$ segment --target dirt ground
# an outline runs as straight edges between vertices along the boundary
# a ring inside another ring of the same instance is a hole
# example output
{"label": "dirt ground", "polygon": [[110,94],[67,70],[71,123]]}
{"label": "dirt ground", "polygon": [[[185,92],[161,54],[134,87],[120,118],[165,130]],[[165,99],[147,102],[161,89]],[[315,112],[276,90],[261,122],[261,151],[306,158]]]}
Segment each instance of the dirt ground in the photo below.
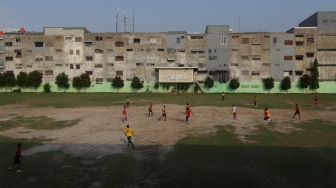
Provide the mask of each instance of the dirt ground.
{"label": "dirt ground", "polygon": [[[263,110],[237,107],[237,120],[233,120],[230,107],[192,107],[193,115],[190,117],[189,124],[185,124],[184,106],[166,104],[167,117],[167,121],[160,120],[162,104],[153,106],[154,116],[148,117],[147,107],[140,107],[130,106],[127,110],[128,120],[122,123],[122,106],[98,107],[58,108],[49,107],[43,108],[31,107],[23,105],[10,105],[0,106],[0,122],[8,120],[14,117],[13,115],[28,117],[44,116],[55,119],[55,121],[80,119],[79,123],[73,126],[57,130],[41,130],[29,129],[23,125],[19,127],[0,132],[0,136],[6,136],[14,138],[42,138],[52,140],[24,151],[24,155],[26,156],[41,152],[60,150],[74,155],[87,156],[99,158],[105,155],[120,153],[132,153],[133,156],[139,159],[145,158],[149,155],[162,158],[164,154],[172,150],[175,143],[182,138],[191,134],[203,134],[215,131],[214,125],[225,125],[230,124],[236,127],[236,134],[238,134],[240,139],[244,141],[245,135],[249,134],[256,129],[256,125],[263,125]],[[322,111],[318,113],[314,110],[301,110],[301,119],[297,118],[293,119],[294,110],[282,109],[270,109],[272,121],[277,123],[276,126],[268,126],[269,129],[286,133],[291,131],[295,128],[291,124],[314,119],[322,119],[335,122],[334,112],[328,111]],[[132,139],[136,147],[135,150],[141,152],[133,152],[133,148],[127,147],[127,140],[123,132],[127,124],[130,125],[136,135]]]}

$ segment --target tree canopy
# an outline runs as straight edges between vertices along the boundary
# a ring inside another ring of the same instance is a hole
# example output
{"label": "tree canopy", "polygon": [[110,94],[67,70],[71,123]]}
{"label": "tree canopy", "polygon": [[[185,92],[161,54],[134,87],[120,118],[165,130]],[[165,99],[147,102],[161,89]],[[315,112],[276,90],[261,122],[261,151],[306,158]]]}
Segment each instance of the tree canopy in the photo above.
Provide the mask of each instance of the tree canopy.
{"label": "tree canopy", "polygon": [[27,80],[28,74],[26,72],[22,72],[22,70],[17,77],[17,85],[22,88],[24,88],[28,86],[28,84]]}
{"label": "tree canopy", "polygon": [[40,72],[36,70],[31,72],[28,75],[27,79],[27,83],[29,87],[33,87],[35,90],[36,93],[36,89],[41,85],[42,81],[43,74]]}
{"label": "tree canopy", "polygon": [[56,78],[56,83],[58,87],[63,88],[64,92],[66,92],[64,91],[70,87],[68,86],[70,86],[68,82],[69,82],[69,80],[68,75],[67,75],[63,72],[59,74],[58,75]]}
{"label": "tree canopy", "polygon": [[230,85],[230,89],[231,87],[234,91],[235,90],[240,87],[240,84],[238,80],[236,79],[232,79],[230,82],[229,87]]}
{"label": "tree canopy", "polygon": [[212,88],[214,86],[214,82],[213,79],[212,79],[208,76],[205,81],[204,83],[208,88]]}
{"label": "tree canopy", "polygon": [[281,85],[281,89],[285,91],[286,91],[291,88],[291,81],[289,77],[287,76],[282,80]]}
{"label": "tree canopy", "polygon": [[87,88],[91,86],[91,79],[89,75],[89,74],[84,73],[80,75],[80,77],[82,81],[82,87],[84,88],[84,92],[85,92],[85,88]]}
{"label": "tree canopy", "polygon": [[111,85],[116,88],[117,88],[117,93],[118,91],[118,89],[123,87],[124,85],[124,80],[121,79],[121,77],[117,76],[112,80],[112,84]]}
{"label": "tree canopy", "polygon": [[4,81],[4,85],[5,87],[9,87],[12,92],[12,88],[16,86],[17,82],[17,81],[14,74],[12,73],[14,72],[5,72],[3,76]]}
{"label": "tree canopy", "polygon": [[264,82],[263,80],[265,88],[269,90],[270,91],[273,87],[274,89],[274,79],[271,77],[264,79]]}
{"label": "tree canopy", "polygon": [[134,77],[131,84],[132,88],[136,89],[140,89],[144,87],[143,84],[144,83],[141,83],[138,77]]}
{"label": "tree canopy", "polygon": [[80,90],[83,86],[82,80],[79,76],[75,76],[77,77],[74,77],[72,82],[72,86],[77,89],[78,92],[80,92]]}
{"label": "tree canopy", "polygon": [[315,57],[314,64],[313,73],[312,78],[312,82],[311,87],[314,91],[315,90],[319,88],[319,75],[318,66],[318,62],[316,58]]}
{"label": "tree canopy", "polygon": [[305,74],[300,78],[300,84],[301,88],[307,89],[307,87],[311,85],[312,81],[312,79],[309,75]]}

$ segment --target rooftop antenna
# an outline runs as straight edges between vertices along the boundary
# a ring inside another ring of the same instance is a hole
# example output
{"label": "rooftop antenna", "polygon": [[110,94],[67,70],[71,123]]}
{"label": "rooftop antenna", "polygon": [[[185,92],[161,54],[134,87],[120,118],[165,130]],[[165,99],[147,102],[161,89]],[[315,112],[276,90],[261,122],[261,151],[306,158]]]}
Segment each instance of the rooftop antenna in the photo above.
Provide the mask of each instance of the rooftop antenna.
{"label": "rooftop antenna", "polygon": [[115,7],[116,11],[116,34],[118,31],[118,21],[119,17],[118,12],[118,7]]}
{"label": "rooftop antenna", "polygon": [[124,19],[123,17],[124,23],[124,32],[130,32],[131,28],[133,33],[134,31],[134,10],[133,8],[132,15],[133,16],[132,19],[128,20],[127,15],[126,17],[126,12],[124,9]]}
{"label": "rooftop antenna", "polygon": [[239,18],[239,33],[240,31],[240,19],[242,16],[241,15],[237,15]]}

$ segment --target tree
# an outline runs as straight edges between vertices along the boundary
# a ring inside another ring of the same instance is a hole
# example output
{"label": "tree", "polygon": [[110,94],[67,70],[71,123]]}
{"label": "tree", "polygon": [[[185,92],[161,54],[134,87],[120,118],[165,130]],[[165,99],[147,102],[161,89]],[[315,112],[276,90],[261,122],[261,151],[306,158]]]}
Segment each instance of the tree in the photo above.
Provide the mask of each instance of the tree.
{"label": "tree", "polygon": [[36,71],[33,71],[28,74],[27,81],[27,86],[32,87],[35,89],[35,93],[36,91],[36,89],[41,85],[42,81],[42,77],[43,77],[42,73],[38,72],[40,71],[34,70]]}
{"label": "tree", "polygon": [[3,74],[1,72],[0,74],[0,87],[5,87],[5,78]]}
{"label": "tree", "polygon": [[72,86],[77,89],[78,92],[80,92],[80,90],[83,86],[83,82],[81,78],[78,76],[77,76],[73,78]]}
{"label": "tree", "polygon": [[291,81],[289,77],[287,75],[282,81],[281,85],[281,89],[288,92],[288,89],[292,88],[291,87]]}
{"label": "tree", "polygon": [[17,77],[17,85],[23,89],[28,86],[28,84],[27,80],[28,74],[24,72],[21,71]]}
{"label": "tree", "polygon": [[112,81],[112,84],[111,85],[116,88],[117,88],[117,92],[118,94],[118,89],[123,87],[124,85],[124,80],[123,80],[119,77],[116,76]]}
{"label": "tree", "polygon": [[51,91],[51,84],[50,86],[49,82],[48,82],[43,85],[43,89],[45,93],[50,93]]}
{"label": "tree", "polygon": [[274,79],[271,77],[264,79],[264,82],[263,80],[265,88],[269,90],[269,94],[270,92],[270,91],[273,87],[274,89]]}
{"label": "tree", "polygon": [[195,83],[194,92],[197,93],[199,92],[197,91],[201,89],[199,85],[200,84]]}
{"label": "tree", "polygon": [[[309,75],[305,74],[300,78],[300,84],[301,88],[307,89],[308,86],[311,85],[312,81],[312,79]],[[307,93],[307,90],[306,91]]]}
{"label": "tree", "polygon": [[231,89],[236,90],[238,87],[239,89],[240,84],[238,80],[237,79],[233,79],[231,80],[229,85]]}
{"label": "tree", "polygon": [[132,88],[136,89],[140,89],[144,87],[143,84],[144,83],[141,83],[138,77],[134,77],[131,84]]}
{"label": "tree", "polygon": [[154,89],[156,89],[156,91],[159,87],[159,82],[156,82],[154,85]]}
{"label": "tree", "polygon": [[68,86],[70,86],[68,82],[69,82],[69,80],[68,75],[67,75],[63,72],[59,74],[58,75],[56,78],[56,83],[58,87],[63,88],[64,92],[66,92],[64,91],[70,87]]}
{"label": "tree", "polygon": [[85,88],[87,88],[91,86],[91,80],[89,74],[83,73],[84,74],[80,75],[80,77],[82,81],[82,87],[84,88],[84,92],[85,92]]}
{"label": "tree", "polygon": [[315,90],[319,88],[319,75],[318,66],[318,62],[316,58],[315,57],[314,64],[312,79],[312,83],[311,87],[314,91]]}
{"label": "tree", "polygon": [[13,73],[14,72],[5,72],[4,75],[4,81],[5,85],[3,86],[8,87],[9,87],[12,92],[12,88],[15,87],[17,82]]}
{"label": "tree", "polygon": [[209,77],[207,77],[204,83],[208,88],[212,88],[214,84],[214,81]]}

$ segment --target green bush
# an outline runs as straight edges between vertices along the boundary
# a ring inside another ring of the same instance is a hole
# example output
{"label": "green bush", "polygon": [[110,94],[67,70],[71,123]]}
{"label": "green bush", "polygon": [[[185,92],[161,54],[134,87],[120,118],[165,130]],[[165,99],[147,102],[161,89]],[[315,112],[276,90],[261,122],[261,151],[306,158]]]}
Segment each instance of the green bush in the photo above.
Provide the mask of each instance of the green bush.
{"label": "green bush", "polygon": [[51,85],[48,83],[50,82],[46,83],[43,85],[44,94],[45,93],[50,93],[51,91]]}

